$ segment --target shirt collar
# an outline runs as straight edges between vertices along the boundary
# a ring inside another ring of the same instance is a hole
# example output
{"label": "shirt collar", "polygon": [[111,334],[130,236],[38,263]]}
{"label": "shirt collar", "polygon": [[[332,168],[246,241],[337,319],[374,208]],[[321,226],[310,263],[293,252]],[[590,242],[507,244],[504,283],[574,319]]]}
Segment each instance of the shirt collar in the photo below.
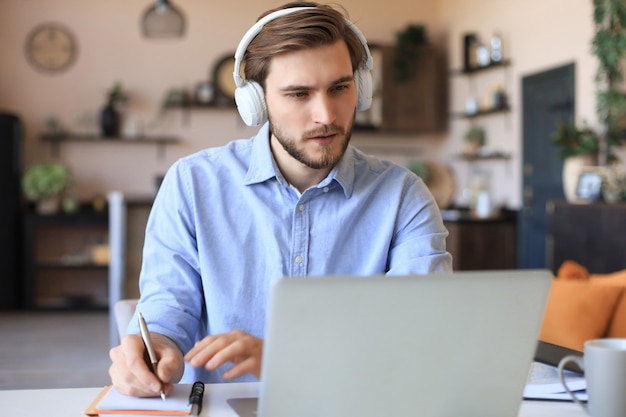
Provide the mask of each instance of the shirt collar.
{"label": "shirt collar", "polygon": [[[289,185],[278,169],[270,148],[270,137],[269,122],[266,122],[253,139],[252,153],[250,159],[250,163],[246,177],[245,184],[250,185],[263,182],[275,178],[284,185]],[[331,182],[336,181],[342,188],[347,199],[351,196],[353,190],[355,178],[355,160],[357,152],[350,144],[344,155],[338,164],[331,171],[328,176],[317,185],[318,189],[328,186]]]}
{"label": "shirt collar", "polygon": [[250,162],[245,181],[246,185],[261,183],[276,177],[280,182],[284,180],[277,167],[270,149],[269,132],[269,122],[266,122],[261,128],[257,134],[253,139],[252,152],[250,158]]}

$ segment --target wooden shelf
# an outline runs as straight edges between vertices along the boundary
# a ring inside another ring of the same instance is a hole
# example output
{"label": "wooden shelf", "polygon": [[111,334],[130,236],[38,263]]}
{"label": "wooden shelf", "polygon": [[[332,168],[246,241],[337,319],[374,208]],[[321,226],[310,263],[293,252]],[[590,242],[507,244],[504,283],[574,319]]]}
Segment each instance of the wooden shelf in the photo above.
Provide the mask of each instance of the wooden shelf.
{"label": "wooden shelf", "polygon": [[233,102],[213,103],[215,102],[207,103],[196,103],[196,102],[176,104],[169,104],[164,107],[169,110],[176,109],[188,110],[191,109],[198,109],[225,110],[229,110],[236,109],[236,105],[233,99]]}
{"label": "wooden shelf", "polygon": [[35,302],[37,306],[37,310],[52,311],[71,310],[92,311],[90,310],[99,311],[104,311],[108,309],[108,304],[102,302],[98,300],[94,300],[88,297],[66,296],[67,297],[60,296],[62,297],[47,297],[37,298]]}
{"label": "wooden shelf", "polygon": [[92,262],[69,262],[61,260],[56,261],[41,261],[37,262],[35,266],[38,268],[55,269],[108,269],[108,265],[97,264]]}
{"label": "wooden shelf", "polygon": [[104,137],[100,135],[85,135],[62,133],[54,133],[52,134],[43,134],[39,137],[41,141],[50,143],[52,147],[52,152],[55,157],[58,157],[59,149],[60,144],[69,142],[99,144],[136,144],[157,145],[158,158],[163,158],[166,145],[176,144],[180,141],[177,137],[169,136],[153,136],[149,135],[133,137]]}
{"label": "wooden shelf", "polygon": [[471,119],[492,115],[506,113],[511,111],[511,109],[508,105],[503,107],[479,110],[475,113],[471,114],[463,113],[457,113],[451,115],[456,118]]}
{"label": "wooden shelf", "polygon": [[178,138],[170,136],[148,136],[126,137],[105,137],[98,135],[87,135],[65,134],[43,134],[39,139],[45,142],[78,142],[101,143],[124,143],[135,144],[139,143],[152,144],[172,144],[180,142]]}
{"label": "wooden shelf", "polygon": [[458,159],[471,162],[478,161],[501,160],[511,160],[511,155],[506,153],[500,152],[495,152],[493,153],[481,155],[479,154],[474,155],[466,154],[458,154],[457,157]]}
{"label": "wooden shelf", "polygon": [[500,62],[493,62],[487,66],[477,67],[469,69],[453,70],[451,72],[452,75],[459,75],[466,76],[474,74],[491,70],[497,68],[507,67],[511,65],[511,60],[504,60]]}

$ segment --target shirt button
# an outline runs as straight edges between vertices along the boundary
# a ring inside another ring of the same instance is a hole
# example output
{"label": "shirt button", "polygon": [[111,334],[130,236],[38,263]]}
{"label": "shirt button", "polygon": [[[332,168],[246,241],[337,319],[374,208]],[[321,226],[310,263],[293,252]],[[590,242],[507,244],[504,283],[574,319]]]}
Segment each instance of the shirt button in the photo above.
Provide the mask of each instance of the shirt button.
{"label": "shirt button", "polygon": [[303,262],[303,260],[302,256],[298,255],[298,257],[297,255],[295,259],[296,263],[298,263],[299,264]]}
{"label": "shirt button", "polygon": [[304,204],[300,204],[298,207],[299,212],[300,211],[304,211],[305,207]]}
{"label": "shirt button", "polygon": [[323,190],[324,193],[327,193],[329,191],[329,187],[324,187]]}

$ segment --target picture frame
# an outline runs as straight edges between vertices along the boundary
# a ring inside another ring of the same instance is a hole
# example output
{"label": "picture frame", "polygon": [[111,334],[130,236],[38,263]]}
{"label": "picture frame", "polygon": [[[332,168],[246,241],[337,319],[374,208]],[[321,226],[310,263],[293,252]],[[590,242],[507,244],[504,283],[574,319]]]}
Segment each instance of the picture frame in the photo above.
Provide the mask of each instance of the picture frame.
{"label": "picture frame", "polygon": [[602,186],[605,179],[605,174],[603,170],[591,167],[582,170],[579,175],[576,193],[577,200],[580,202],[595,202],[600,200],[602,196]]}

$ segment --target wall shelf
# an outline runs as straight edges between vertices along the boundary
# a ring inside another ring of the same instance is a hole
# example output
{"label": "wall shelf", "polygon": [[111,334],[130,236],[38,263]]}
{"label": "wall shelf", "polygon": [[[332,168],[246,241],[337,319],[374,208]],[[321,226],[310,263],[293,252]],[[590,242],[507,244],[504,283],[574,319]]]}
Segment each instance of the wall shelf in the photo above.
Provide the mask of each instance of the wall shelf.
{"label": "wall shelf", "polygon": [[453,70],[450,73],[453,75],[457,75],[466,76],[471,75],[477,73],[485,72],[493,69],[498,68],[506,67],[511,65],[511,60],[504,60],[500,62],[493,62],[486,66],[477,67],[469,69]]}
{"label": "wall shelf", "polygon": [[59,147],[61,143],[77,142],[80,143],[105,144],[136,144],[157,145],[158,158],[162,159],[165,154],[165,146],[175,144],[180,141],[177,137],[169,136],[153,136],[121,137],[105,137],[98,135],[84,135],[61,133],[56,133],[52,134],[44,134],[40,136],[40,141],[50,143],[52,147],[52,153],[55,158],[59,153]]}
{"label": "wall shelf", "polygon": [[475,113],[471,114],[463,113],[456,113],[452,114],[452,117],[463,119],[473,119],[481,117],[493,115],[510,112],[511,108],[507,105],[499,108],[486,109],[480,110]]}
{"label": "wall shelf", "polygon": [[35,267],[44,269],[103,269],[108,270],[108,265],[97,264],[93,262],[85,262],[81,263],[77,262],[68,262],[61,260],[52,260],[48,261],[42,261],[36,262]]}
{"label": "wall shelf", "polygon": [[231,103],[217,103],[213,102],[207,103],[192,102],[186,103],[168,104],[164,107],[169,110],[177,109],[190,110],[188,109],[223,110],[229,110],[236,109],[236,105],[234,101]]}
{"label": "wall shelf", "polygon": [[[510,119],[506,116],[511,112],[510,97],[507,91],[507,80],[508,68],[511,64],[511,60],[503,60],[499,62],[493,62],[486,66],[482,66],[469,69],[454,70],[449,73],[453,76],[460,76],[467,89],[465,100],[467,109],[476,109],[479,102],[484,102],[485,92],[490,94],[490,103],[472,113],[467,111],[450,112],[450,122],[459,119],[469,121],[470,129],[477,128],[484,129],[486,138],[490,136],[486,128],[493,129],[494,125],[492,120],[501,120],[506,123]],[[490,150],[486,147],[475,153],[463,153],[456,155],[456,159],[470,163],[486,161],[505,161],[511,159],[511,154],[500,151]],[[487,82],[492,82],[493,76],[497,79],[504,76],[503,85],[492,91],[486,88]],[[485,74],[489,71],[495,71],[495,74]],[[467,106],[473,101],[474,106]],[[480,101],[478,97],[484,97]],[[485,91],[476,91],[480,89]]]}
{"label": "wall shelf", "polygon": [[499,160],[511,160],[511,155],[506,153],[498,152],[500,151],[482,155],[480,154],[464,154],[462,153],[457,155],[457,158],[460,160],[472,162],[480,161]]}

